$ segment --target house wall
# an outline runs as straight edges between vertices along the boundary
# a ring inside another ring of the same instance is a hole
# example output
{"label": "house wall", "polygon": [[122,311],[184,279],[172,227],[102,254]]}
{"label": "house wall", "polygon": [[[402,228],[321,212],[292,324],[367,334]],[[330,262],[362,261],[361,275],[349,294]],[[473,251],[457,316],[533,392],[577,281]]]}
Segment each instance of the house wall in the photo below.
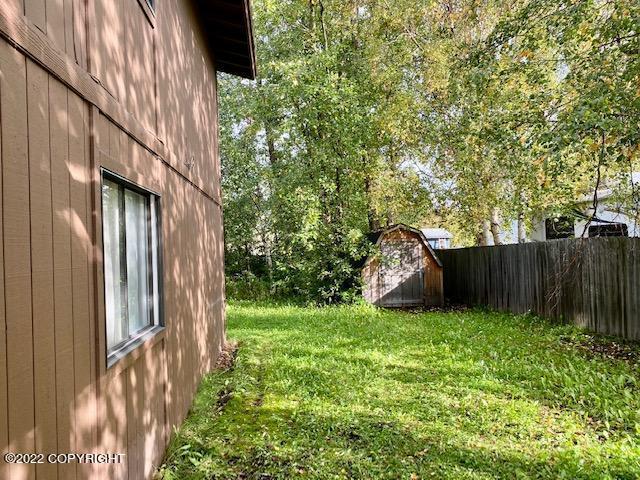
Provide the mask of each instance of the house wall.
{"label": "house wall", "polygon": [[[67,464],[9,465],[0,460],[0,479],[12,479],[150,478],[161,460],[173,428],[184,419],[202,375],[212,368],[224,342],[224,294],[222,226],[217,137],[215,71],[188,1],[158,0],[156,15],[138,0],[0,0],[0,256],[0,445],[2,452],[125,453],[123,464]],[[106,359],[101,226],[100,166],[161,194],[163,253],[164,330],[108,369]]]}
{"label": "house wall", "polygon": [[[546,239],[546,225],[544,220],[538,220],[533,223],[531,232],[529,235],[530,240],[534,242],[545,241]],[[516,232],[515,237],[516,241],[511,243],[517,243],[517,223],[515,220],[513,223]]]}
{"label": "house wall", "polygon": [[[598,206],[597,217],[608,222],[627,224],[629,237],[640,237],[640,225],[626,215],[618,212],[605,202]],[[545,218],[537,219],[533,222],[531,230],[527,237],[527,241],[536,242],[542,242],[547,240],[546,233]],[[574,223],[574,238],[580,238],[581,236],[588,237],[587,221],[577,219]],[[512,221],[510,225],[511,236],[505,236],[504,243],[517,243],[517,221]],[[592,209],[584,208],[585,215],[591,215]],[[594,221],[588,225],[599,225],[607,223]]]}
{"label": "house wall", "polygon": [[429,243],[433,249],[445,249],[450,248],[450,239],[448,238],[428,238]]}
{"label": "house wall", "polygon": [[[640,225],[626,215],[609,209],[611,207],[606,204],[600,205],[599,204],[596,216],[600,219],[608,222],[619,223],[627,225],[629,237],[640,237]],[[585,220],[576,220],[574,227],[574,233],[576,238],[580,238],[581,236],[588,237],[588,226],[605,225],[608,223],[598,221],[588,222]],[[587,215],[591,214],[593,210],[589,208]]]}

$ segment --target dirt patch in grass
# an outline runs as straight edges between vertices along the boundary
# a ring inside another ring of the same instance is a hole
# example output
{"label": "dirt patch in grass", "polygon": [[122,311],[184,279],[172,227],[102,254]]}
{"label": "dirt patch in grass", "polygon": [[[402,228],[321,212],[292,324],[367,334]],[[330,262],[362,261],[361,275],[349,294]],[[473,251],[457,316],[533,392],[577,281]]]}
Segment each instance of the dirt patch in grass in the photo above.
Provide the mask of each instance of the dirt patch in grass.
{"label": "dirt patch in grass", "polygon": [[621,340],[611,337],[592,334],[585,334],[575,338],[562,339],[584,353],[587,356],[612,360],[621,360],[633,364],[640,364],[640,342],[633,342]]}
{"label": "dirt patch in grass", "polygon": [[461,304],[446,303],[442,306],[415,306],[409,307],[389,308],[390,311],[415,314],[432,313],[443,313],[466,312],[470,310],[469,306]]}
{"label": "dirt patch in grass", "polygon": [[239,345],[238,342],[225,342],[225,343],[214,368],[217,370],[226,371],[231,371],[234,367]]}
{"label": "dirt patch in grass", "polygon": [[214,409],[218,413],[222,412],[227,404],[233,397],[233,391],[231,387],[227,386],[219,392]]}
{"label": "dirt patch in grass", "polygon": [[[221,353],[219,356],[214,369],[224,372],[231,372],[234,368],[239,346],[237,342],[225,342]],[[230,385],[225,385],[225,387],[219,392],[215,403],[214,410],[218,413],[222,412],[227,404],[233,397],[233,390]]]}

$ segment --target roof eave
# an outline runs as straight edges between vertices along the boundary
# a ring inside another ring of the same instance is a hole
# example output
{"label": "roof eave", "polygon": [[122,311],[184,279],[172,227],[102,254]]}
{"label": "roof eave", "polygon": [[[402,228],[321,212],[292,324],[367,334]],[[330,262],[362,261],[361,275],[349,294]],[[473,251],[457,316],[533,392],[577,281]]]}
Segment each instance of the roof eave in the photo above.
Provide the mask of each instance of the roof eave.
{"label": "roof eave", "polygon": [[254,40],[250,0],[193,0],[196,11],[203,30],[207,38],[217,71],[224,72],[244,78],[254,80],[257,74],[255,44]]}

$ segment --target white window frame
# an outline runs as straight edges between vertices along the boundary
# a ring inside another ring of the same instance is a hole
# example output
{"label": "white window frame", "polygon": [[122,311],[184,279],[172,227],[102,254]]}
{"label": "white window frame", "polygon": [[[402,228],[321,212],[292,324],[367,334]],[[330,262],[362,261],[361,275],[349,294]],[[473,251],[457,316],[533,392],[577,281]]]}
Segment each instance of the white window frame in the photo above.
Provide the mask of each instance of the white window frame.
{"label": "white window frame", "polygon": [[[101,167],[101,182],[100,197],[102,228],[102,242],[103,265],[106,265],[105,236],[105,223],[103,189],[105,180],[118,185],[122,192],[129,190],[147,198],[146,208],[147,216],[147,229],[148,261],[147,265],[148,275],[148,284],[149,322],[146,326],[130,335],[111,347],[107,345],[108,328],[107,324],[109,320],[107,312],[107,269],[103,268],[105,309],[104,335],[107,358],[107,368],[112,366],[132,351],[164,329],[162,279],[162,236],[160,195],[146,188],[142,187],[119,175]],[[124,268],[119,281],[124,277],[125,284],[122,288],[126,291],[128,282],[126,255],[126,230],[120,234],[124,237],[124,245],[119,246],[120,252],[124,251],[125,259],[120,259],[120,267]],[[121,215],[125,215],[124,201],[122,207]],[[130,321],[126,312],[127,317],[126,324]],[[120,298],[122,302],[123,297],[121,292]]]}

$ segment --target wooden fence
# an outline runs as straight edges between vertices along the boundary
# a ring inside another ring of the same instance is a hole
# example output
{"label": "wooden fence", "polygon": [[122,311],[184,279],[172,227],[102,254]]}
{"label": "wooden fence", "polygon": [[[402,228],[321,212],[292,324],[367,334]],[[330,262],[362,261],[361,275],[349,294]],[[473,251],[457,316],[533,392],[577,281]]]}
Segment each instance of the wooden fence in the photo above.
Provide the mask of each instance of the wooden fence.
{"label": "wooden fence", "polygon": [[472,305],[483,305],[499,310],[521,313],[530,312],[549,318],[576,325],[601,333],[615,335],[634,340],[640,340],[640,238],[593,238],[589,239],[573,239],[526,244],[444,250],[437,251],[444,268],[444,293],[450,301]]}

